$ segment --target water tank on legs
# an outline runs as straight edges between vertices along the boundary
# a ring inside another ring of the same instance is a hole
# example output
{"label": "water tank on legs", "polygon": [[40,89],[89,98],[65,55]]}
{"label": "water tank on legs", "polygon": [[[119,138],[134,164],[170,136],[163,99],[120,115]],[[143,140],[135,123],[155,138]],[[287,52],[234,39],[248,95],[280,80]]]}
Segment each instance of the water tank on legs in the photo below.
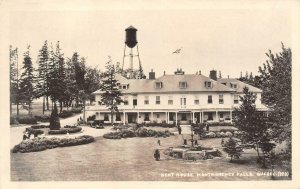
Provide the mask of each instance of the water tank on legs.
{"label": "water tank on legs", "polygon": [[126,40],[125,42],[128,47],[131,48],[135,47],[137,43],[136,34],[137,29],[132,26],[128,27],[126,30],[125,28],[126,34]]}

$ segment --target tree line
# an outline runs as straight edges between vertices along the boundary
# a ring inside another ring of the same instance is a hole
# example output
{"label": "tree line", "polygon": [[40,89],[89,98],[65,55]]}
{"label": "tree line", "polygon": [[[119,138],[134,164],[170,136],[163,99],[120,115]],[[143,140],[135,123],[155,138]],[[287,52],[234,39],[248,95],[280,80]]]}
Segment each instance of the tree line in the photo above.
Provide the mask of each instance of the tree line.
{"label": "tree line", "polygon": [[87,100],[93,101],[94,97],[91,93],[100,88],[101,72],[97,67],[91,67],[86,65],[86,58],[81,56],[76,52],[73,53],[72,57],[65,57],[60,46],[59,40],[56,44],[54,48],[52,44],[49,45],[47,40],[46,40],[39,51],[36,61],[37,65],[34,69],[33,60],[30,51],[30,47],[28,44],[26,52],[24,52],[23,56],[21,69],[18,68],[18,48],[13,48],[10,45],[10,97],[11,109],[13,104],[17,104],[17,117],[19,114],[19,105],[24,105],[25,103],[28,110],[28,114],[32,115],[31,108],[33,99],[42,98],[43,100],[43,115],[46,110],[49,110],[49,102],[51,99],[52,105],[58,103],[60,108],[60,112],[62,112],[63,107],[70,107],[73,103],[76,106],[82,105],[84,107]]}

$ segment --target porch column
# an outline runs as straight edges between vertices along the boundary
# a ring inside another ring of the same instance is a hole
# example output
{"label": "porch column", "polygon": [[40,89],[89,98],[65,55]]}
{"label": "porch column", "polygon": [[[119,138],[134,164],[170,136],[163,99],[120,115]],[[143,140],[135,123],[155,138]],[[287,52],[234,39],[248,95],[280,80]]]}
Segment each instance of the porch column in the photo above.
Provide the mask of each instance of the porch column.
{"label": "porch column", "polygon": [[168,123],[168,112],[165,112],[166,116],[166,123]]}
{"label": "porch column", "polygon": [[98,112],[99,114],[98,113],[99,119],[99,121],[101,117],[100,116],[100,112]]}
{"label": "porch column", "polygon": [[124,110],[123,112],[123,125],[125,125],[126,121],[126,115]]}
{"label": "porch column", "polygon": [[230,121],[232,124],[232,111],[230,111]]}
{"label": "porch column", "polygon": [[177,112],[175,112],[175,121],[177,127]]}
{"label": "porch column", "polygon": [[218,115],[218,111],[216,111],[216,118],[217,122],[219,122]]}
{"label": "porch column", "polygon": [[195,123],[194,120],[194,112],[192,112],[192,115],[193,119],[192,117],[192,122]]}
{"label": "porch column", "polygon": [[151,112],[151,122],[155,121],[153,119],[153,112]]}
{"label": "porch column", "polygon": [[139,124],[140,123],[139,120],[140,120],[139,117],[139,112],[137,112],[137,123]]}

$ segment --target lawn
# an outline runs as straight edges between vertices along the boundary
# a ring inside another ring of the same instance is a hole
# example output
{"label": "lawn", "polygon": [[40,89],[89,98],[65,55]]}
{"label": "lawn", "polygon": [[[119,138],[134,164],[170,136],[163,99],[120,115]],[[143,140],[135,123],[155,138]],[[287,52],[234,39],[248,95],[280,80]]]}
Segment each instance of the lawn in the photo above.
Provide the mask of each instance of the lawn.
{"label": "lawn", "polygon": [[[225,154],[220,158],[216,158],[211,160],[187,161],[176,159],[172,159],[162,154],[163,150],[171,146],[177,146],[182,144],[182,136],[176,135],[167,138],[131,138],[116,140],[105,139],[102,137],[97,137],[95,142],[90,144],[70,147],[52,149],[40,152],[11,154],[11,177],[12,181],[198,181],[221,180],[270,180],[269,169],[262,169],[256,162],[256,154],[254,150],[245,150],[240,160],[236,163],[230,163]],[[208,147],[220,147],[220,138],[200,140],[199,144]],[[153,157],[154,150],[158,148],[161,152],[161,161],[155,161]],[[290,179],[287,177],[276,177],[276,179]],[[160,139],[162,146],[158,146],[157,140]],[[279,168],[275,168],[275,173],[282,170]],[[258,177],[257,173],[264,173],[266,174]]]}

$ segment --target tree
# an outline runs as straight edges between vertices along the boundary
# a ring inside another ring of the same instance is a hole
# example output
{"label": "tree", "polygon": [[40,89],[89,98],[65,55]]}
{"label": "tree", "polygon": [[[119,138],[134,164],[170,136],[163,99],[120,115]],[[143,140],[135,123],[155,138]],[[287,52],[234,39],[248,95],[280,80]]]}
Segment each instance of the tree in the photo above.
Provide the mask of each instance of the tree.
{"label": "tree", "polygon": [[[40,50],[39,49],[38,60],[38,70],[37,68],[38,73],[37,78],[36,94],[36,98],[43,97],[43,114],[46,109],[49,110],[49,99],[48,101],[49,93],[49,78],[50,80],[49,73],[49,69],[48,71],[49,63],[49,55],[47,39],[44,43],[44,44]],[[46,105],[45,102],[45,97],[46,99]]]}
{"label": "tree", "polygon": [[18,49],[12,49],[12,46],[10,46],[10,114],[12,114],[12,105],[13,103],[17,104],[17,116],[19,115],[18,102],[18,88],[19,90],[18,83]]}
{"label": "tree", "polygon": [[116,71],[115,67],[111,62],[111,60],[110,59],[106,66],[106,71],[107,72],[103,73],[103,77],[102,82],[100,88],[103,92],[101,95],[101,102],[106,105],[111,112],[111,124],[113,124],[113,115],[115,112],[119,113],[118,106],[123,101],[121,97],[122,95],[118,87],[119,86],[116,79],[115,80]]}
{"label": "tree", "polygon": [[54,109],[52,111],[50,118],[50,130],[59,130],[60,128],[60,122],[58,114],[58,112],[57,107],[55,102],[54,104]]}
{"label": "tree", "polygon": [[262,97],[262,102],[268,106],[272,110],[269,117],[270,117],[269,121],[272,125],[274,132],[275,137],[280,141],[286,140],[287,142],[291,141],[291,84],[291,71],[292,53],[290,48],[285,48],[282,43],[282,51],[278,54],[273,54],[270,49],[268,53],[266,53],[268,60],[264,63],[262,67],[259,67],[261,89],[263,90]]}
{"label": "tree", "polygon": [[264,117],[263,116],[262,112],[257,111],[255,104],[256,98],[256,94],[250,92],[248,88],[246,86],[243,90],[244,96],[240,96],[240,100],[242,103],[239,108],[235,109],[234,113],[235,113],[236,117],[235,115],[234,121],[236,125],[243,134],[243,138],[244,142],[254,144],[254,147],[257,152],[258,160],[262,159],[261,158],[260,153],[259,153],[262,141],[265,142],[270,141],[271,137],[269,128]]}
{"label": "tree", "polygon": [[23,103],[27,103],[28,105],[28,114],[31,115],[31,104],[34,97],[34,79],[32,62],[29,51],[30,46],[28,44],[27,50],[24,54],[23,66],[22,69],[24,70],[21,76],[20,81],[20,98]]}
{"label": "tree", "polygon": [[60,112],[62,112],[62,106],[63,102],[65,99],[65,91],[66,87],[65,78],[65,63],[59,44],[59,40],[57,43],[55,53],[52,48],[50,52],[49,72],[49,78],[50,76],[49,83],[49,91],[51,98],[51,100],[55,103],[57,100],[60,104]]}
{"label": "tree", "polygon": [[225,142],[224,147],[224,151],[231,157],[230,161],[231,163],[233,158],[239,159],[239,158],[241,155],[242,150],[243,152],[242,148],[241,148],[237,146],[237,142],[232,138],[230,137],[228,141]]}

